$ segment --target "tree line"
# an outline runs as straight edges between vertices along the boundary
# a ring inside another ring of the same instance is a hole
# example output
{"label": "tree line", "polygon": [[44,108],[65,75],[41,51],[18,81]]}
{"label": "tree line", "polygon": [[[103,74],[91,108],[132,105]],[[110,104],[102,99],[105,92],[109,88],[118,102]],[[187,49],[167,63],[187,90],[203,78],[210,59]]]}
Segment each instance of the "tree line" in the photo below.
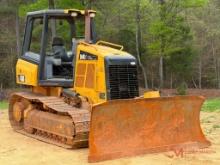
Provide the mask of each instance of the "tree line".
{"label": "tree line", "polygon": [[1,9],[0,12],[1,21],[0,52],[1,59],[0,64],[0,88],[9,88],[16,87],[15,82],[15,63],[20,53],[26,12],[45,9],[73,8],[86,9],[91,8],[97,10],[97,15],[95,19],[96,24],[97,38],[99,39],[124,45],[125,49],[137,58],[139,65],[139,77],[141,86],[147,88],[176,88],[184,86],[190,88],[220,88],[220,47],[219,43],[220,33],[220,2],[217,0],[119,0],[45,0],[0,0]]}

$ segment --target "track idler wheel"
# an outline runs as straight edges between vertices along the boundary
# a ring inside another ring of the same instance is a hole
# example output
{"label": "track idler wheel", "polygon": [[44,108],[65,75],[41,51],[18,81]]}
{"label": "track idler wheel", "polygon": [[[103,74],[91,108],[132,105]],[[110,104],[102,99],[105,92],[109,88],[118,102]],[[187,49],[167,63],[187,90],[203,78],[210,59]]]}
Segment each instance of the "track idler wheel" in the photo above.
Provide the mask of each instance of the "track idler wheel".
{"label": "track idler wheel", "polygon": [[18,130],[23,129],[24,117],[24,112],[27,107],[28,107],[29,103],[28,101],[18,96],[15,95],[10,98],[9,111],[9,118],[11,125],[13,129]]}
{"label": "track idler wheel", "polygon": [[13,119],[17,122],[22,122],[23,118],[23,112],[25,108],[23,104],[21,103],[23,102],[16,102],[13,106]]}

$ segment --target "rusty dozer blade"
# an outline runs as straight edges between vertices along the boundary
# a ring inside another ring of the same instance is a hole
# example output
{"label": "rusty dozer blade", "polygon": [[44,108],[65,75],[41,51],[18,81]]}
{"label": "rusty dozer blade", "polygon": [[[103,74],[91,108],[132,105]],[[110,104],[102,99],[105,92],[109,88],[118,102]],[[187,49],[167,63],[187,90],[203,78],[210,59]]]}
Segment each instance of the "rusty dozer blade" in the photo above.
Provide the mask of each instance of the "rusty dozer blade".
{"label": "rusty dozer blade", "polygon": [[194,96],[179,96],[175,97],[166,97],[146,99],[115,100],[113,100],[93,107],[90,130],[89,145],[89,162],[95,162],[112,159],[148,153],[164,152],[180,148],[188,151],[193,148],[193,150],[207,147],[211,145],[209,141],[205,137],[200,126],[200,110],[204,101],[204,97]]}

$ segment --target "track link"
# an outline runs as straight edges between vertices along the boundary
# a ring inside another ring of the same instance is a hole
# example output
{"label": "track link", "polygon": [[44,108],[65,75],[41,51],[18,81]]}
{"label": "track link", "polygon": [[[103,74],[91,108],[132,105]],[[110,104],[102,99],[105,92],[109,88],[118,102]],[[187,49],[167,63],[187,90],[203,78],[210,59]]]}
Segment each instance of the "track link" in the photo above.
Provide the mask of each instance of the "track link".
{"label": "track link", "polygon": [[[12,128],[16,131],[25,135],[39,140],[65,148],[71,149],[72,148],[79,148],[88,147],[88,139],[90,119],[91,114],[89,109],[82,109],[73,107],[69,104],[65,103],[63,99],[59,97],[45,96],[28,92],[20,92],[12,95],[10,99],[9,110],[9,118]],[[61,125],[59,122],[59,120],[65,124]],[[30,114],[33,113],[32,119]],[[51,128],[49,127],[51,123]],[[57,128],[62,127],[63,128]]]}

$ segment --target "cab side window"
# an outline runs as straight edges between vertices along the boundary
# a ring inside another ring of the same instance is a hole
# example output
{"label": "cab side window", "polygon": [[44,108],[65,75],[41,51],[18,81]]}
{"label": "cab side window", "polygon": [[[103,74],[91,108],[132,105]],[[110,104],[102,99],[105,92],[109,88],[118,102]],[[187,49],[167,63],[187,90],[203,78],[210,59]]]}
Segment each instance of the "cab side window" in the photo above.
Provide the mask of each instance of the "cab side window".
{"label": "cab side window", "polygon": [[26,28],[26,33],[24,43],[24,47],[23,58],[28,59],[26,60],[32,61],[38,63],[40,62],[41,41],[43,29],[43,18],[30,18],[32,19],[28,19],[29,22]]}
{"label": "cab side window", "polygon": [[37,54],[40,54],[41,46],[41,39],[43,28],[43,23],[42,19],[38,18],[40,19],[34,19],[33,22],[32,30],[31,35],[31,40],[30,44],[29,51]]}

